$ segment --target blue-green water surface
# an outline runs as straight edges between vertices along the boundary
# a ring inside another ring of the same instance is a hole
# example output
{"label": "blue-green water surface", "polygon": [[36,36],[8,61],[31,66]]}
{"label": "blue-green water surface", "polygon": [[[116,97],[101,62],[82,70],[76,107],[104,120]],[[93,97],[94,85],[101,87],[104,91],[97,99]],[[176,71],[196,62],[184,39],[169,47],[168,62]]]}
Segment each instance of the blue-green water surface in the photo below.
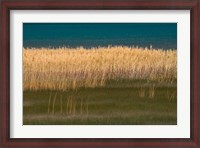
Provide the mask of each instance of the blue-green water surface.
{"label": "blue-green water surface", "polygon": [[117,46],[115,45],[129,46],[148,47],[164,49],[177,49],[177,23],[23,23],[23,47],[60,47],[64,46],[73,48],[82,46],[86,48],[96,47],[101,46]]}

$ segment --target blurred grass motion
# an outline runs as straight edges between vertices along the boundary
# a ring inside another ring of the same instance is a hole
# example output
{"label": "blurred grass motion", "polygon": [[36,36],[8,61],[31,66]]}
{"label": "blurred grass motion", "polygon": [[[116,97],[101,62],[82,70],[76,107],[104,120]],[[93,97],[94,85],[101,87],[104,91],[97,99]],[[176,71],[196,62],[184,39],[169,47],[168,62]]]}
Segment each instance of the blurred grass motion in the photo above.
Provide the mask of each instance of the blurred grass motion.
{"label": "blurred grass motion", "polygon": [[177,50],[161,50],[142,48],[116,46],[116,47],[97,48],[85,49],[81,47],[74,49],[64,47],[53,49],[42,48],[38,49],[34,48],[27,49],[23,49],[23,124],[54,125],[60,124],[85,125],[134,125],[132,124],[141,125],[166,125],[177,124]]}

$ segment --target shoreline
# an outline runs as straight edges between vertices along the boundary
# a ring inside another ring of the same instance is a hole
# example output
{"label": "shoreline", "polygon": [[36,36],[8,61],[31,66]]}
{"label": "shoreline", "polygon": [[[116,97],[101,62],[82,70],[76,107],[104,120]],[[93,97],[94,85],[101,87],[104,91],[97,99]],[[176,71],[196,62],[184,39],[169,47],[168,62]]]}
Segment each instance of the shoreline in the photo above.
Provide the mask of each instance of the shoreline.
{"label": "shoreline", "polygon": [[79,46],[75,47],[65,46],[57,46],[55,47],[51,46],[41,47],[43,46],[37,47],[31,47],[27,46],[22,48],[25,50],[40,50],[44,49],[53,50],[57,50],[61,49],[72,50],[84,49],[85,50],[100,49],[105,48],[103,49],[110,48],[120,48],[118,47],[125,48],[137,49],[150,50],[165,50],[163,51],[171,50],[175,51],[178,49],[174,48],[169,49],[171,48],[166,49],[160,48],[155,48],[151,45],[147,46],[148,47],[136,46],[124,46],[109,45],[107,46],[98,46],[87,48],[89,47]]}

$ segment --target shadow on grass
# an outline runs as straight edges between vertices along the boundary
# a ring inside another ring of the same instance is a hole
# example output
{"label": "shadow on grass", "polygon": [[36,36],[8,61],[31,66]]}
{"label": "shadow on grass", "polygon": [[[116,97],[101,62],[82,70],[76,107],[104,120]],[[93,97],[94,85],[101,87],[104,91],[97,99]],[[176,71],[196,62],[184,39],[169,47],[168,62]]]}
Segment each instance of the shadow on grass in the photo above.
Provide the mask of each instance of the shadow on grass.
{"label": "shadow on grass", "polygon": [[145,82],[138,82],[133,85],[125,82],[121,82],[121,87],[120,87],[120,82],[116,83],[116,82],[113,83],[109,82],[106,87],[96,88],[83,88],[75,90],[59,91],[42,90],[40,91],[23,91],[23,124],[32,125],[101,125],[172,125],[177,124],[177,108],[176,85],[169,84],[165,85],[161,84],[157,85],[153,84],[148,84]]}

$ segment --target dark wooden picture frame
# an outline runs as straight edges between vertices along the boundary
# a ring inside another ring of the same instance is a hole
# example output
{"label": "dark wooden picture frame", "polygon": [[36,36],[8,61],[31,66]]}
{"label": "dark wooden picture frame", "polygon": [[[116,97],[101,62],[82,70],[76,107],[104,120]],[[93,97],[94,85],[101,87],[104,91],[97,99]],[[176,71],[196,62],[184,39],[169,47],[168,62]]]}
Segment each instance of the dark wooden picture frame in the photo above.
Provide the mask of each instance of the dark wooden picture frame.
{"label": "dark wooden picture frame", "polygon": [[[83,1],[77,0],[55,1],[57,0],[47,1],[42,0],[40,1],[31,0],[25,1],[1,1],[1,51],[0,57],[1,61],[0,68],[1,87],[0,91],[1,107],[1,116],[0,120],[1,132],[1,140],[0,147],[73,147],[146,147],[150,148],[159,147],[181,148],[185,147],[200,148],[200,105],[199,94],[200,88],[199,86],[200,82],[199,77],[200,67],[199,58],[200,54],[199,49],[199,25],[200,27],[199,18],[199,0],[153,0],[151,1],[147,0],[109,1],[98,0],[94,1],[87,0]],[[92,138],[74,138],[66,139],[62,138],[60,139],[20,138],[14,139],[10,138],[10,11],[13,10],[190,10],[190,36],[191,42],[190,47],[191,53],[190,62],[191,66],[190,73],[191,74],[190,81],[191,85],[190,90],[191,93],[190,98],[190,106],[191,110],[190,117],[190,138],[136,138],[138,139],[130,138],[102,138],[98,139]]]}

